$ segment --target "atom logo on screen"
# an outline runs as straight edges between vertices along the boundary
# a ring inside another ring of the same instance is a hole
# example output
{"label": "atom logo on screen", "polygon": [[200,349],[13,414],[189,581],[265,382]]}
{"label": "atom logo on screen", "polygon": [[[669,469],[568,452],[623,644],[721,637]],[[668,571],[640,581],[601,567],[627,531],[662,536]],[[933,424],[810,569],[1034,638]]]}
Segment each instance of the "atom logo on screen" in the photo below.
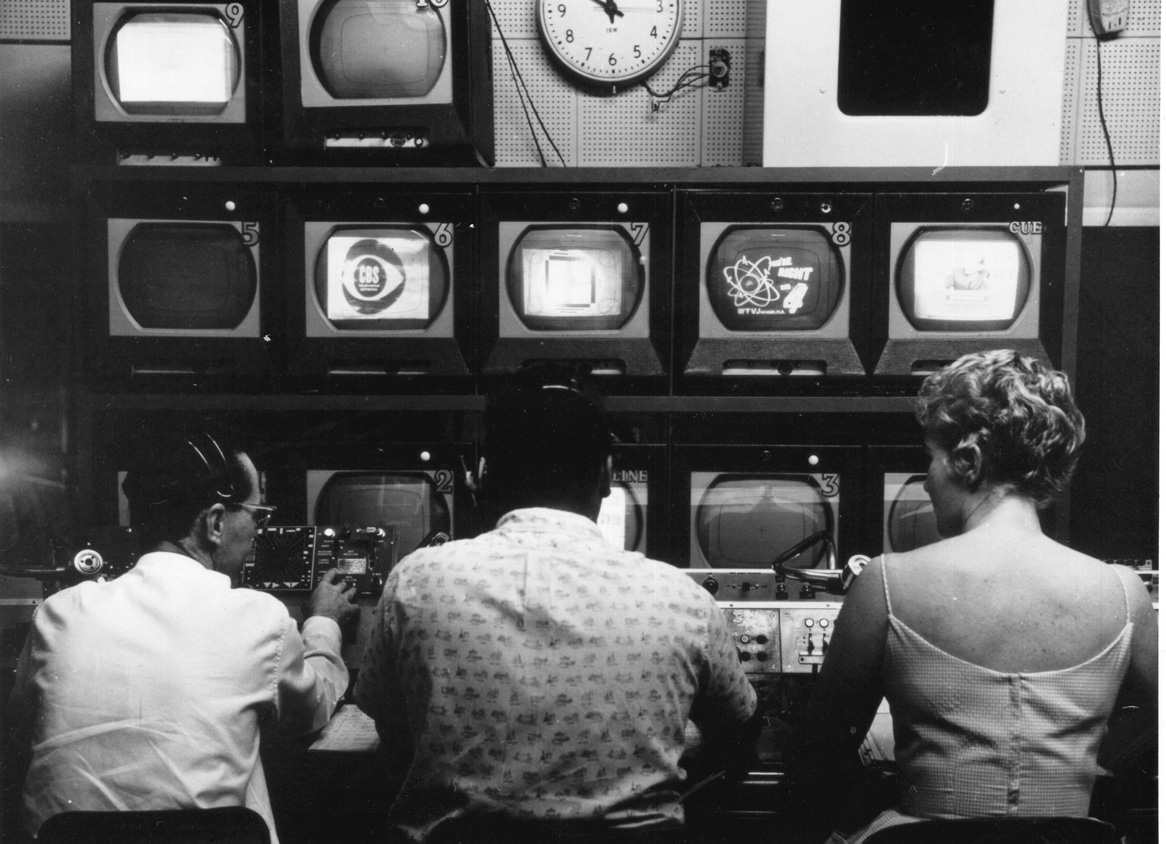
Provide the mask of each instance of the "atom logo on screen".
{"label": "atom logo on screen", "polygon": [[842,259],[827,233],[822,228],[731,226],[725,230],[710,252],[706,276],[708,300],[716,317],[725,328],[734,331],[775,331],[788,330],[813,331],[822,327],[838,305],[842,293],[843,279]]}
{"label": "atom logo on screen", "polygon": [[749,255],[742,255],[737,262],[723,271],[734,306],[739,309],[753,309],[757,312],[779,315],[793,315],[805,310],[811,310],[816,306],[818,293],[816,266],[809,264],[796,265],[790,256],[773,257],[767,254],[753,261]]}

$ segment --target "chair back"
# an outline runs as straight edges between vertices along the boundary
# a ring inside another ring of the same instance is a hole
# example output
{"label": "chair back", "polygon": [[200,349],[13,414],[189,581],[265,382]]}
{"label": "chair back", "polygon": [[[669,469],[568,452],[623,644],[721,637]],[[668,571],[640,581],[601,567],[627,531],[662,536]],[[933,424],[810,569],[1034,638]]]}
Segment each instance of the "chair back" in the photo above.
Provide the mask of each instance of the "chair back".
{"label": "chair back", "polygon": [[977,818],[946,820],[929,820],[907,823],[879,830],[866,839],[867,844],[1118,844],[1119,838],[1112,824],[1090,817],[1041,817],[1037,818]]}
{"label": "chair back", "polygon": [[243,807],[220,807],[222,808],[139,811],[80,811],[57,814],[43,823],[37,835],[37,844],[270,844],[270,834],[264,819],[253,810]]}

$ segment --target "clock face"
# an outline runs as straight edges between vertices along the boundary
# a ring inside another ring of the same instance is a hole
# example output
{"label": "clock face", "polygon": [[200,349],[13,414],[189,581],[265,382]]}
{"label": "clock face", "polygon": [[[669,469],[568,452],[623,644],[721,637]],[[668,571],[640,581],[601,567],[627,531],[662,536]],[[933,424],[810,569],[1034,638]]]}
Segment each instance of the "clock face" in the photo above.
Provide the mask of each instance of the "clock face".
{"label": "clock face", "polygon": [[682,29],[682,0],[537,0],[537,17],[540,36],[554,58],[571,74],[588,83],[609,86],[625,86],[645,78],[655,72],[667,59],[676,45]]}

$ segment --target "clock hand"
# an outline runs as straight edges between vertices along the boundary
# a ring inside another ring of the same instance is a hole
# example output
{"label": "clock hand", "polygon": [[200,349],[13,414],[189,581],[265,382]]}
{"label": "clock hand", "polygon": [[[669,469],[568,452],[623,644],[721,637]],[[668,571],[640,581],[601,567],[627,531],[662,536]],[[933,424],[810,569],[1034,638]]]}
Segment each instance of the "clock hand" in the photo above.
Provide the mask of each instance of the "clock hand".
{"label": "clock hand", "polygon": [[604,11],[609,17],[610,22],[614,24],[616,15],[621,17],[625,14],[619,10],[614,0],[592,0],[602,6]]}

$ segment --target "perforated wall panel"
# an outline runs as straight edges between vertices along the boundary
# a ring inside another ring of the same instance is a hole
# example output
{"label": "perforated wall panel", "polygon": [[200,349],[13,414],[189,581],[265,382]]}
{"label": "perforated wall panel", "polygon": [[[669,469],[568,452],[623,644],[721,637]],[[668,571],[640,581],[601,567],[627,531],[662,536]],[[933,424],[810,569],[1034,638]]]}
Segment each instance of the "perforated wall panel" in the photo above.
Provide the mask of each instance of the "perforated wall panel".
{"label": "perforated wall panel", "polygon": [[[1116,164],[1122,166],[1158,164],[1160,159],[1161,94],[1160,89],[1160,38],[1120,38],[1101,43],[1101,101]],[[1068,139],[1063,138],[1062,147],[1063,162],[1079,165],[1106,165],[1110,163],[1098,107],[1097,42],[1091,38],[1075,39],[1077,48],[1069,52],[1076,65],[1070,69],[1073,86],[1072,120],[1065,120]]]}
{"label": "perforated wall panel", "polygon": [[[748,0],[725,0],[718,2],[705,4],[704,36],[708,38],[730,38],[741,37],[745,31],[747,12]],[[686,5],[686,16],[688,11]]]}
{"label": "perforated wall panel", "polygon": [[765,34],[766,30],[766,3],[752,0],[747,4],[746,21],[746,57],[742,81],[744,86],[743,117],[742,164],[760,166],[763,158]]}
{"label": "perforated wall panel", "polygon": [[[656,90],[666,90],[687,66],[707,63],[709,48],[727,48],[731,58],[731,83],[725,91],[703,88],[682,93],[653,113],[646,91],[637,87],[610,97],[579,90],[552,65],[538,40],[533,0],[495,0],[493,6],[539,112],[570,166],[736,166],[760,163],[764,124],[763,94],[766,0],[684,0],[685,24],[680,45],[669,63],[646,82]],[[1159,164],[1161,0],[1131,0],[1127,30],[1102,45],[1105,112],[1118,166]],[[1103,166],[1109,163],[1096,104],[1096,43],[1090,30],[1085,0],[1070,3],[1066,34],[1066,57],[1060,159],[1066,165]],[[494,53],[497,161],[499,166],[538,166],[540,161],[496,31]],[[544,140],[548,160],[555,158]]]}
{"label": "perforated wall panel", "polygon": [[[549,135],[565,159],[567,166],[577,166],[578,118],[574,91],[552,65],[540,43],[534,40],[509,40],[510,50],[529,96]],[[498,166],[543,166],[530,125],[535,127],[547,166],[559,166],[560,162],[529,105],[524,109],[519,89],[504,51],[496,39],[493,50],[493,65],[495,120],[495,153]]]}
{"label": "perforated wall panel", "polygon": [[[722,91],[700,86],[681,90],[666,100],[652,98],[645,88],[637,85],[613,95],[579,88],[557,69],[538,40],[534,3],[529,0],[493,0],[498,21],[535,106],[569,166],[740,166],[742,160],[746,62],[745,33],[750,7],[764,7],[764,0],[729,0],[714,3],[684,0],[683,37],[669,61],[645,83],[658,93],[665,94],[688,68],[708,65],[710,48],[727,49],[731,58],[730,85]],[[498,166],[540,166],[541,162],[497,28],[493,45],[496,162]],[[559,166],[559,160],[544,138],[543,151],[549,166]],[[533,112],[528,119],[538,127]]]}
{"label": "perforated wall panel", "polygon": [[[1124,37],[1137,37],[1156,36],[1160,35],[1161,13],[1161,0],[1130,0],[1129,15],[1124,33]],[[1070,5],[1067,34],[1071,37],[1093,36],[1087,11],[1086,0],[1080,0]]]}
{"label": "perforated wall panel", "polygon": [[68,0],[0,0],[0,42],[61,42],[70,40],[70,17]]}
{"label": "perforated wall panel", "polygon": [[1060,151],[1060,160],[1063,164],[1073,162],[1077,130],[1076,124],[1077,82],[1082,40],[1077,38],[1068,38],[1066,46],[1065,82],[1062,95],[1062,125]]}
{"label": "perforated wall panel", "polygon": [[709,48],[717,47],[727,49],[730,57],[730,72],[731,84],[721,91],[711,88],[703,90],[704,115],[701,162],[701,166],[736,166],[743,163],[744,107],[746,89],[745,85],[746,47],[744,40],[708,39]]}
{"label": "perforated wall panel", "polygon": [[[612,97],[583,96],[579,100],[580,126],[580,165],[585,166],[606,166],[616,161],[621,165],[646,167],[661,166],[678,167],[699,164],[699,134],[692,132],[692,127],[701,125],[701,96],[693,89],[682,91],[653,111],[650,97],[643,88],[633,87]],[[700,41],[681,41],[669,60],[648,82],[655,90],[665,89],[685,69],[699,63]]]}
{"label": "perforated wall panel", "polygon": [[[1160,160],[1160,56],[1161,0],[1131,0],[1125,31],[1101,43],[1102,104],[1113,148],[1117,166],[1156,165]],[[1090,25],[1086,0],[1071,3],[1068,22],[1061,155],[1061,164],[1088,166],[1106,166],[1110,163],[1098,110],[1097,93],[1097,43]]]}

